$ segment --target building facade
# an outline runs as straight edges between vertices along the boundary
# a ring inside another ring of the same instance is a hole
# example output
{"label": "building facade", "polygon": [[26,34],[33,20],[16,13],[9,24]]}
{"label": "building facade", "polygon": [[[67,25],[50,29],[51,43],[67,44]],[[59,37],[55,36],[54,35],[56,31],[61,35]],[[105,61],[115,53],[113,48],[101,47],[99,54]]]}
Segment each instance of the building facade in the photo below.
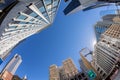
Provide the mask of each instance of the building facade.
{"label": "building facade", "polygon": [[78,70],[72,60],[73,59],[68,58],[70,59],[68,59],[64,61],[63,60],[63,64],[64,74],[65,78],[69,78],[76,75],[77,73],[78,75]]}
{"label": "building facade", "polygon": [[119,16],[117,16],[113,18],[113,21],[116,22],[112,24],[101,36],[100,40],[95,46],[95,50],[93,54],[94,64],[95,68],[102,78],[105,79],[115,71],[115,69],[120,67],[120,24],[117,24],[120,20]]}
{"label": "building facade", "polygon": [[106,15],[102,17],[102,21],[98,21],[94,26],[95,33],[97,42],[100,40],[101,34],[102,34],[113,24],[119,24],[119,22],[112,21],[114,20],[112,19],[116,16],[118,16],[118,14],[110,14]]}
{"label": "building facade", "polygon": [[[8,8],[4,7],[2,13],[0,13],[1,14],[0,29],[0,58],[5,59],[12,49],[16,46],[22,41],[28,37],[34,34],[38,33],[42,30],[46,28],[52,24],[56,14],[60,1],[60,0],[29,0],[12,0],[12,1],[15,1],[6,7],[10,7]],[[7,0],[10,1],[11,1],[11,0]]]}
{"label": "building facade", "polygon": [[94,75],[92,79],[95,80],[100,80],[101,79],[98,73],[92,65],[92,60],[93,62],[92,57],[92,52],[87,48],[83,48],[80,52],[81,59],[80,66],[83,71],[83,73],[89,78],[87,79],[91,79],[89,75],[88,76],[88,72],[91,70],[94,71],[95,74]]}
{"label": "building facade", "polygon": [[49,75],[49,80],[60,80],[59,71],[58,67],[55,65],[51,65],[49,69],[49,73],[50,77]]}
{"label": "building facade", "polygon": [[105,3],[115,3],[120,2],[119,0],[72,0],[64,10],[65,11],[63,11],[65,15],[67,15],[81,10],[85,10],[84,11],[96,8],[104,6],[106,6],[110,5]]}
{"label": "building facade", "polygon": [[4,71],[8,70],[6,71],[8,71],[13,75],[14,75],[17,69],[21,63],[22,61],[22,59],[20,55],[16,54],[17,55],[13,55],[15,56],[8,62],[4,68],[3,67],[2,73],[4,73]]}
{"label": "building facade", "polygon": [[68,59],[64,61],[63,60],[63,65],[59,67],[55,65],[51,65],[49,69],[49,76],[50,74],[49,79],[50,80],[88,80],[88,79],[85,75],[84,73],[80,72],[78,72],[78,70],[74,64],[72,60],[73,59],[68,58],[70,59]]}
{"label": "building facade", "polygon": [[102,34],[110,27],[111,23],[108,23],[103,21],[99,21],[98,23],[97,21],[97,25],[96,23],[94,27],[95,33],[95,34],[97,42],[98,42],[101,36],[101,34]]}

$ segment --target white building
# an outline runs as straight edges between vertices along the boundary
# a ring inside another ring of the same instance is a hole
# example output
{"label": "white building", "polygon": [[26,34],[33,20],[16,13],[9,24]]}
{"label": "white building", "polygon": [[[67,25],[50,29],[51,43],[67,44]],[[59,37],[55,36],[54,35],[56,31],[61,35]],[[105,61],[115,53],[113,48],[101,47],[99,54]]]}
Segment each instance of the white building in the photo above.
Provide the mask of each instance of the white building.
{"label": "white building", "polygon": [[60,1],[61,0],[19,0],[19,2],[14,3],[10,4],[13,5],[9,7],[10,9],[8,10],[9,12],[5,14],[3,19],[0,23],[0,58],[5,59],[12,49],[18,44],[26,38],[36,33],[37,33],[46,28],[52,24],[56,14]]}
{"label": "white building", "polygon": [[15,73],[22,61],[22,59],[20,55],[17,54],[15,55],[14,56],[6,65],[2,71],[2,73],[7,70],[8,71],[13,74],[12,75],[16,74]]}
{"label": "white building", "polygon": [[[119,63],[120,65],[120,24],[113,24],[108,28],[109,29],[105,31],[102,35],[100,40],[95,46],[95,50],[93,54],[94,66],[95,68],[103,79],[105,79],[112,73],[115,68],[120,67]],[[119,16],[117,16],[112,20],[115,22],[119,22],[120,20]]]}

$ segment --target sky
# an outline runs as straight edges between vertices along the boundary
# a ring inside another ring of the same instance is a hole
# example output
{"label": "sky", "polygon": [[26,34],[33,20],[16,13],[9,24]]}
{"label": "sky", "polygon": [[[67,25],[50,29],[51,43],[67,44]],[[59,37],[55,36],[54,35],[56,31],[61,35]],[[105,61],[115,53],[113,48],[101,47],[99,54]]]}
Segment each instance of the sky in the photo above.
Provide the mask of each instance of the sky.
{"label": "sky", "polygon": [[22,77],[27,74],[28,80],[49,80],[49,66],[53,64],[56,64],[57,66],[61,66],[63,61],[64,60],[68,58],[72,58],[77,68],[80,70],[80,66],[78,62],[78,61],[80,58],[79,51],[82,49],[87,47],[88,48],[91,50],[95,49],[94,48],[94,45],[96,41],[94,30],[94,24],[95,26],[96,22],[102,20],[100,19],[101,17],[100,12],[105,10],[108,8],[99,8],[87,11],[86,12],[80,11],[71,15],[66,16],[63,14],[63,10],[67,4],[68,3],[64,3],[63,0],[62,0],[55,19],[53,24],[39,33],[32,36],[26,39],[21,43],[12,51],[10,55],[5,61],[2,65],[1,67],[3,67],[6,62],[13,56],[17,53],[21,55],[23,61],[19,67],[16,73],[18,75],[21,77]]}

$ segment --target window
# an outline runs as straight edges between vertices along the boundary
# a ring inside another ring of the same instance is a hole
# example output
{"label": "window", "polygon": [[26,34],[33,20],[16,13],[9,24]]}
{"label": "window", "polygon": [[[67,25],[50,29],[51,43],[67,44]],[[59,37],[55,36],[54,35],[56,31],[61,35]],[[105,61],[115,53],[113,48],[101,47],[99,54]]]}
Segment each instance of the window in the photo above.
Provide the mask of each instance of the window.
{"label": "window", "polygon": [[103,77],[105,77],[106,76],[104,72]]}
{"label": "window", "polygon": [[37,16],[38,15],[34,12],[33,12],[29,15],[33,17]]}
{"label": "window", "polygon": [[18,19],[20,19],[25,20],[27,17],[20,14],[17,18]]}

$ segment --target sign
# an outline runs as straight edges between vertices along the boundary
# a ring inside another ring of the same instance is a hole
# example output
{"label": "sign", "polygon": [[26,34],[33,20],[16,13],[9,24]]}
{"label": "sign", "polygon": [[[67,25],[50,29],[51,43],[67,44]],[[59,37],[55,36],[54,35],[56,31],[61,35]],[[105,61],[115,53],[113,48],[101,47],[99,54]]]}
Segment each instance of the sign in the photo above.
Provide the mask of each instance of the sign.
{"label": "sign", "polygon": [[88,77],[91,79],[94,79],[96,76],[95,72],[92,70],[88,70],[87,75],[88,73]]}

